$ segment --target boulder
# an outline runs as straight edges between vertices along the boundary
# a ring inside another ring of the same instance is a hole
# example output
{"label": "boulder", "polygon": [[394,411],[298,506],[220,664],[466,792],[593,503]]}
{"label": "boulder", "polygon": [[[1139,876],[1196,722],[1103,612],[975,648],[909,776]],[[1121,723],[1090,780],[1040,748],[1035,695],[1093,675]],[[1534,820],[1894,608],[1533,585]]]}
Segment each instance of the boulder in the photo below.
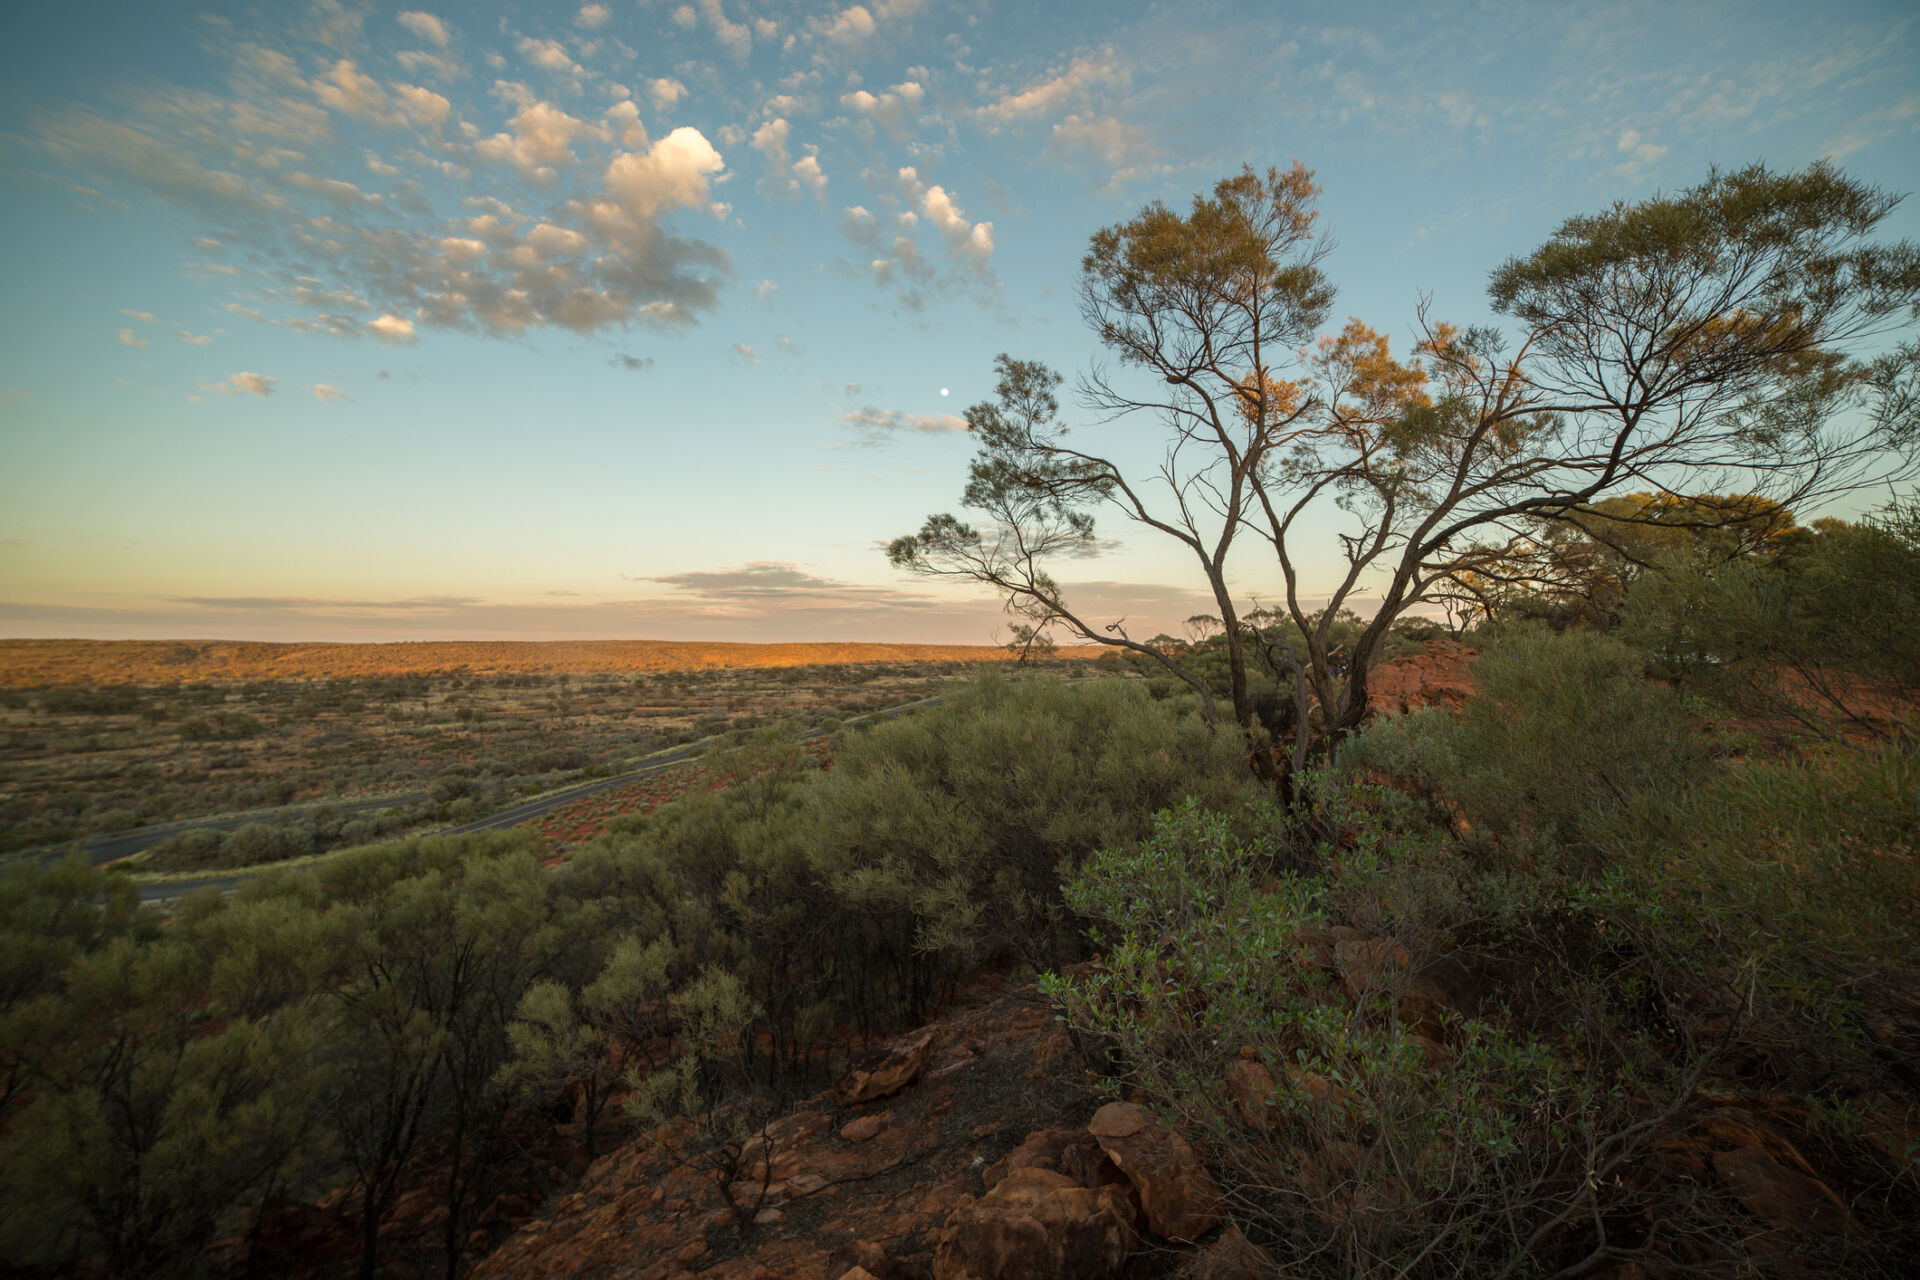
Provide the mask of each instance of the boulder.
{"label": "boulder", "polygon": [[855,1119],[840,1129],[840,1136],[847,1141],[858,1143],[868,1141],[877,1136],[887,1128],[891,1118],[891,1111],[873,1113]]}
{"label": "boulder", "polygon": [[1860,1228],[1845,1204],[1827,1184],[1779,1161],[1758,1145],[1714,1153],[1711,1164],[1718,1181],[1738,1199],[1747,1212],[1777,1229],[1797,1234],[1831,1236],[1856,1234]]}
{"label": "boulder", "polygon": [[1129,1102],[1114,1102],[1101,1107],[1087,1127],[1134,1186],[1148,1224],[1157,1235],[1170,1240],[1193,1241],[1216,1226],[1223,1196],[1188,1143],[1176,1132],[1152,1118],[1143,1108]]}
{"label": "boulder", "polygon": [[1228,1227],[1214,1242],[1196,1254],[1179,1272],[1183,1280],[1277,1280],[1285,1274],[1271,1254],[1250,1242],[1237,1228]]}
{"label": "boulder", "polygon": [[983,1199],[962,1201],[948,1217],[945,1237],[935,1256],[935,1280],[1103,1280],[1120,1274],[1136,1242],[1131,1206],[1121,1188],[1110,1186],[1096,1190],[1080,1186],[1063,1174],[1037,1168],[1021,1168],[1009,1173]]}
{"label": "boulder", "polygon": [[1063,1174],[1079,1185],[1095,1189],[1110,1184],[1123,1184],[1127,1181],[1092,1134],[1084,1129],[1068,1128],[1052,1128],[1033,1132],[1017,1147],[985,1170],[981,1178],[989,1190],[1010,1173],[1022,1168],[1039,1168]]}
{"label": "boulder", "polygon": [[939,1031],[937,1027],[929,1026],[890,1042],[881,1049],[858,1060],[836,1084],[836,1093],[842,1105],[850,1106],[886,1096],[905,1088],[917,1078],[938,1043]]}

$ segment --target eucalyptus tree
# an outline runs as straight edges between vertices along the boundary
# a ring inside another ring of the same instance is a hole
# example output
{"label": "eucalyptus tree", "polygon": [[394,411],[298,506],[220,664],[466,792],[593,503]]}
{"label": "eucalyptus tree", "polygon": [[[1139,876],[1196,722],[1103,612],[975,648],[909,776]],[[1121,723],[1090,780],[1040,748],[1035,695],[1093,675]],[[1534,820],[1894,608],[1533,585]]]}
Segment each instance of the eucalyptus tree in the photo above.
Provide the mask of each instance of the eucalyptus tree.
{"label": "eucalyptus tree", "polygon": [[[1819,163],[1798,173],[1712,171],[1700,185],[1565,221],[1544,245],[1492,273],[1489,298],[1508,326],[1450,326],[1419,307],[1413,353],[1397,360],[1385,338],[1357,320],[1300,348],[1329,305],[1307,172],[1228,178],[1183,217],[1155,203],[1129,222],[1097,233],[1082,266],[1082,312],[1120,364],[1160,376],[1164,394],[1093,370],[1081,383],[1082,399],[1099,420],[1150,412],[1166,422],[1164,462],[1138,485],[1111,460],[1069,441],[1045,367],[1001,357],[998,401],[968,410],[980,447],[963,501],[988,516],[984,530],[942,514],[888,548],[896,567],[991,584],[1033,625],[1061,625],[1080,638],[1144,651],[1196,687],[1211,714],[1210,690],[1175,654],[1071,609],[1049,565],[1094,545],[1094,511],[1106,505],[1192,549],[1226,630],[1235,718],[1250,723],[1243,650],[1252,639],[1293,686],[1296,766],[1358,725],[1367,708],[1369,675],[1397,618],[1526,547],[1540,522],[1592,517],[1602,499],[1627,492],[1744,494],[1801,510],[1844,491],[1910,478],[1920,426],[1914,390],[1920,347],[1907,336],[1920,312],[1920,249],[1873,238],[1899,199]],[[1229,593],[1229,554],[1257,539],[1279,573],[1281,600],[1248,626]],[[1330,643],[1330,623],[1364,594],[1379,601],[1348,653]],[[1331,519],[1336,525],[1337,554],[1305,531]],[[1152,508],[1148,485],[1171,506]]]}

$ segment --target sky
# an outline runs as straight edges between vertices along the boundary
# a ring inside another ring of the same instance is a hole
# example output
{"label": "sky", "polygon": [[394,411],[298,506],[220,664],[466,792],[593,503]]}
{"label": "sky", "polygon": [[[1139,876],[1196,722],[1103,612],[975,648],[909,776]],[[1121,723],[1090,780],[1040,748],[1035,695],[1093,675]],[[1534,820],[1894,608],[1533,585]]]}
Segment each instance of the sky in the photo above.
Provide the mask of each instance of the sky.
{"label": "sky", "polygon": [[[1074,295],[1087,237],[1159,200],[1178,207],[1242,166],[1306,164],[1321,185],[1336,325],[1358,315],[1406,351],[1423,298],[1438,319],[1486,322],[1485,276],[1576,214],[1700,182],[1712,165],[1797,168],[1822,158],[1895,193],[1920,188],[1920,13],[1909,3],[1464,3],[1451,5],[712,0],[546,4],[170,3],[7,4],[0,37],[0,636],[334,640],[610,638],[998,642],[1005,621],[991,595],[911,578],[887,566],[884,542],[957,505],[971,448],[961,415],[992,392],[996,354],[1046,361],[1071,379],[1099,355]],[[1178,550],[1108,514],[1098,555],[1060,566],[1069,601],[1142,637],[1212,608]],[[1157,458],[1158,423],[1090,421],[1068,396],[1064,419],[1124,460]],[[1249,600],[1277,595],[1273,576],[1250,560],[1234,584]],[[1920,236],[1912,200],[1884,224],[1889,236]]]}

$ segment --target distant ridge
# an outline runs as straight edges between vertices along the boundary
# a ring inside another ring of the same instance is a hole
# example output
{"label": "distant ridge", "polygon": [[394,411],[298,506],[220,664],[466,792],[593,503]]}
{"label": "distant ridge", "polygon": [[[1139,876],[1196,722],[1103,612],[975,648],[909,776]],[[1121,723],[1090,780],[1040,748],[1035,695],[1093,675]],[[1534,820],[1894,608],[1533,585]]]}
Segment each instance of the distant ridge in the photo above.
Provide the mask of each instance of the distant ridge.
{"label": "distant ridge", "polygon": [[[789,667],[847,663],[1005,662],[1016,656],[997,646],[859,643],[756,643],[649,641],[431,641],[379,643],[280,643],[245,641],[132,641],[0,639],[0,686],[174,682],[245,679],[323,679],[464,672],[475,674],[583,673]],[[1092,656],[1096,649],[1060,649],[1058,657]]]}

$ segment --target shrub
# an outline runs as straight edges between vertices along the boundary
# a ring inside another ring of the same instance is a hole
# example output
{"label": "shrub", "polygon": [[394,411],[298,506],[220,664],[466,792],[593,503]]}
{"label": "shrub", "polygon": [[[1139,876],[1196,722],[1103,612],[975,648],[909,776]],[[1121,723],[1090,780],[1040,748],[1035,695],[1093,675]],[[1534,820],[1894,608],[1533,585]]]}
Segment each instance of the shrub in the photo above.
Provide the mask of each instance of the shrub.
{"label": "shrub", "polygon": [[[1431,956],[1435,936],[1404,909],[1405,882],[1429,850],[1377,823],[1359,825],[1322,877],[1278,872],[1280,816],[1268,808],[1226,816],[1187,802],[1157,816],[1151,837],[1134,850],[1108,849],[1091,858],[1065,891],[1068,904],[1094,922],[1105,960],[1089,974],[1044,982],[1076,1032],[1106,1047],[1112,1093],[1137,1092],[1180,1128],[1201,1138],[1223,1176],[1229,1216],[1298,1271],[1352,1276],[1491,1275],[1524,1269],[1566,1248],[1560,1228],[1601,1210],[1608,1180],[1636,1146],[1597,1082],[1579,1077],[1545,1044],[1457,1014],[1416,1025],[1402,996]],[[1313,952],[1333,949],[1328,910],[1390,930],[1340,955],[1348,986],[1315,966]]]}

